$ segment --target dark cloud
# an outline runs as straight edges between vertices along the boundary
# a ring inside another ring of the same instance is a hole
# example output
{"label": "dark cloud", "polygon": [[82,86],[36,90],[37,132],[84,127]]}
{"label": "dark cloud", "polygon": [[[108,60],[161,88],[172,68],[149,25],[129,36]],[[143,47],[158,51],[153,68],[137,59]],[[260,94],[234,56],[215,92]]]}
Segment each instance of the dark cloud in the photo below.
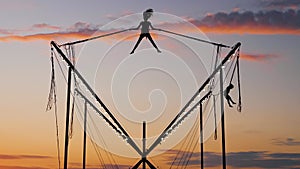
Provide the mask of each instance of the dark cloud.
{"label": "dark cloud", "polygon": [[219,33],[230,34],[295,34],[300,35],[300,11],[298,10],[289,9],[285,11],[279,11],[275,10],[252,12],[253,11],[237,12],[232,12],[228,13],[224,12],[220,12],[213,14],[209,14],[203,18],[199,20],[195,19],[190,19],[190,21],[205,32]]}
{"label": "dark cloud", "polygon": [[115,168],[124,169],[128,169],[133,166],[120,164],[118,165],[106,164],[107,168]]}
{"label": "dark cloud", "polygon": [[284,158],[285,160],[285,158],[290,159],[300,159],[300,153],[275,153],[268,155],[273,158],[277,158],[278,159],[279,158],[280,159]]}
{"label": "dark cloud", "polygon": [[289,8],[294,9],[298,9],[300,5],[300,1],[298,0],[262,0],[260,4],[268,9],[278,9],[283,10]]}
{"label": "dark cloud", "polygon": [[0,159],[4,159],[8,160],[13,159],[13,160],[20,159],[47,159],[52,158],[51,156],[37,155],[14,155],[0,154]]}
{"label": "dark cloud", "polygon": [[[300,153],[272,153],[265,151],[250,151],[246,152],[233,152],[227,153],[227,165],[234,168],[255,168],[253,167],[262,168],[294,168],[299,167],[300,163]],[[205,167],[219,167],[221,164],[221,158],[222,158],[220,153],[210,152],[204,152],[204,163]],[[171,165],[174,160],[175,154],[179,153],[178,157],[175,161],[173,165],[182,165],[182,163],[179,163],[180,159],[185,157],[181,156],[186,153],[185,151],[173,150],[168,152],[166,164]],[[200,154],[199,152],[193,153],[189,164],[194,165],[200,165]],[[181,160],[186,160],[185,158]]]}
{"label": "dark cloud", "polygon": [[300,141],[297,140],[293,138],[286,138],[285,140],[279,139],[274,139],[272,140],[274,145],[285,146],[300,146]]}
{"label": "dark cloud", "polygon": [[[86,169],[92,169],[107,168],[113,168],[124,169],[128,169],[133,166],[125,165],[118,165],[106,164],[105,166],[107,167],[102,166],[88,165],[86,165]],[[81,166],[75,167],[68,167],[68,169],[82,169],[82,164]]]}
{"label": "dark cloud", "polygon": [[[117,164],[119,165],[114,164],[96,165],[87,164],[86,167],[86,169],[92,169],[107,168],[112,168],[127,169],[132,166],[121,164]],[[82,163],[77,163],[71,162],[70,164],[69,162],[69,166],[68,169],[82,169]]]}

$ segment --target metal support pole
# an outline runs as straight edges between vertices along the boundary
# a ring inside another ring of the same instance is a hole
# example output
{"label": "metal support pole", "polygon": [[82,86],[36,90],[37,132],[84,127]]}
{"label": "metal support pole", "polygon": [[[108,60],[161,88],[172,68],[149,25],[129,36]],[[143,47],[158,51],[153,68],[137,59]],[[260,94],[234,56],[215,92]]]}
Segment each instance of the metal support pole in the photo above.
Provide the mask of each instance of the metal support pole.
{"label": "metal support pole", "polygon": [[202,169],[204,168],[203,155],[204,148],[202,147],[204,146],[203,143],[204,145],[203,140],[203,114],[202,103],[200,103],[200,140],[201,156],[201,169]]}
{"label": "metal support pole", "polygon": [[66,120],[65,137],[65,141],[64,158],[64,169],[67,169],[68,161],[68,152],[69,136],[69,124],[70,108],[70,102],[71,86],[71,75],[72,71],[71,67],[69,67],[68,72],[68,78],[67,95],[66,116]]}
{"label": "metal support pole", "polygon": [[87,129],[87,101],[85,101],[84,108],[84,129],[83,144],[83,161],[82,166],[83,164],[83,169],[87,168],[86,167],[86,141],[87,133],[86,135]]}
{"label": "metal support pole", "polygon": [[220,93],[221,109],[221,120],[222,136],[222,155],[223,169],[226,169],[226,152],[225,145],[226,147],[225,140],[225,122],[224,115],[225,117],[224,112],[224,104],[223,87],[223,71],[221,67],[220,72]]}
{"label": "metal support pole", "polygon": [[146,159],[143,159],[143,169],[146,169]]}
{"label": "metal support pole", "polygon": [[142,168],[145,169],[146,169],[146,165],[147,165],[151,168],[149,169],[156,169],[156,168],[148,159],[147,161],[147,156],[146,141],[146,121],[143,121],[143,125],[142,140],[142,156],[140,160],[131,168],[134,169],[138,169],[138,168],[142,163]]}
{"label": "metal support pole", "polygon": [[146,150],[146,123],[147,122],[143,121],[143,158],[142,156],[143,160],[143,169],[146,169],[146,158],[145,154]]}
{"label": "metal support pole", "polygon": [[147,122],[143,121],[143,157],[145,157],[144,154],[146,151],[146,123]]}

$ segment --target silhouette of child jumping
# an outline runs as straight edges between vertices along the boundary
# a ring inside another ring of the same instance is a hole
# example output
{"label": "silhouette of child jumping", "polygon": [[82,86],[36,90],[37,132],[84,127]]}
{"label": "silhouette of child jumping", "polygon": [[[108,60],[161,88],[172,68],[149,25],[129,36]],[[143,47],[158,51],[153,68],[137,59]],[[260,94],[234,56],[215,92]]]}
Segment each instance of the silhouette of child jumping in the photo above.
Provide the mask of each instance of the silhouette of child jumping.
{"label": "silhouette of child jumping", "polygon": [[227,104],[228,102],[229,107],[234,107],[230,104],[233,103],[231,104],[236,104],[232,99],[230,95],[229,96],[230,90],[234,88],[234,85],[230,83],[228,87],[225,89],[224,94],[224,95],[227,100]]}
{"label": "silhouette of child jumping", "polygon": [[143,15],[144,21],[141,21],[137,28],[132,28],[132,30],[138,30],[141,26],[141,33],[138,40],[135,45],[133,49],[130,53],[131,54],[133,54],[135,50],[138,46],[143,38],[145,37],[150,40],[150,41],[155,48],[156,48],[157,52],[161,53],[161,52],[156,45],[151,36],[149,32],[149,28],[155,30],[155,29],[152,25],[148,20],[152,15],[153,13],[153,9],[147,9],[147,10],[143,12]]}

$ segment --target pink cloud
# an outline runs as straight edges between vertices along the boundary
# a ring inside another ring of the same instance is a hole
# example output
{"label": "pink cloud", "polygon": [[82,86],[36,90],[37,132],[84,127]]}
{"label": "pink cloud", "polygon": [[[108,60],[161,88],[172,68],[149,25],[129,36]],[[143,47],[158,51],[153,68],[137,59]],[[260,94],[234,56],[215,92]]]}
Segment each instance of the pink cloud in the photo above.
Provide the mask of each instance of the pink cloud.
{"label": "pink cloud", "polygon": [[242,53],[241,55],[241,59],[247,60],[249,61],[260,62],[264,62],[268,61],[272,59],[278,58],[279,56],[275,54],[260,54],[246,53]]}
{"label": "pink cloud", "polygon": [[10,30],[2,29],[0,29],[0,34],[6,35],[10,35],[14,33]]}
{"label": "pink cloud", "polygon": [[[5,29],[0,30],[0,33],[7,35],[5,36],[0,37],[0,41],[22,41],[24,42],[29,41],[44,40],[48,41],[52,40],[68,38],[73,38],[71,39],[77,38],[81,39],[82,38],[88,38],[98,30],[96,25],[93,25],[89,23],[79,22],[78,22],[63,30],[61,27],[47,24],[44,23],[40,24],[36,24],[32,25],[29,29],[19,30],[3,30]],[[36,29],[40,29],[38,30],[44,29],[57,30],[53,32],[39,33],[29,33],[33,31],[37,32],[36,31]],[[21,35],[24,34],[26,35]]]}
{"label": "pink cloud", "polygon": [[34,24],[32,27],[34,30],[35,28],[40,29],[47,29],[58,30],[62,28],[58,26],[56,26],[50,25],[45,23],[41,23],[43,24]]}
{"label": "pink cloud", "polygon": [[53,157],[41,155],[14,155],[4,154],[0,154],[0,159],[4,160],[8,160],[23,159],[46,159],[51,158]]}

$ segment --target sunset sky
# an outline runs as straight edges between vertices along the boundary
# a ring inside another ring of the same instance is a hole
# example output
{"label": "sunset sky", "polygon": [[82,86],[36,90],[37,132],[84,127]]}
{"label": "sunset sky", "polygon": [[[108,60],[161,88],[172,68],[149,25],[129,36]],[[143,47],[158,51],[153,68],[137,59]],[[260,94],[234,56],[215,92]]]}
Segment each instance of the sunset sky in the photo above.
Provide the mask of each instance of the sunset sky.
{"label": "sunset sky", "polygon": [[[209,40],[226,44],[231,46],[238,42],[242,42],[240,67],[241,74],[243,110],[240,114],[235,108],[231,109],[225,104],[227,164],[228,168],[258,169],[273,168],[295,169],[300,167],[300,112],[297,106],[300,102],[300,56],[300,0],[212,0],[208,1],[200,0],[195,1],[191,0],[120,0],[60,1],[56,0],[48,1],[29,0],[25,1],[11,0],[2,0],[0,4],[0,49],[1,53],[0,72],[1,81],[0,118],[0,169],[49,169],[58,168],[54,111],[45,112],[50,84],[51,65],[50,60],[50,41],[54,40],[59,44],[90,37],[95,33],[106,33],[102,26],[121,17],[134,16],[149,8],[154,8],[153,24],[160,19],[154,12],[174,15],[194,25],[193,29],[177,26],[175,30],[188,35],[195,34],[196,28],[203,32]],[[98,68],[101,78],[110,78],[113,73],[108,67],[120,61],[117,57],[107,61],[102,54],[110,50],[106,55],[113,57],[114,52],[124,52],[128,56],[139,32],[130,32],[127,39],[117,36],[83,46],[79,44],[75,49],[80,61],[79,68],[91,83],[95,82],[103,93],[99,96],[115,113],[118,109],[112,106],[112,99],[107,90],[100,87],[107,85],[99,79],[94,80],[88,73],[103,56],[103,67]],[[156,150],[164,153],[152,156],[148,159],[161,169],[169,168],[173,162],[173,168],[184,166],[180,159],[187,159],[186,152],[191,152],[191,148],[187,146],[188,141],[197,142],[191,128],[196,126],[190,126],[190,130],[178,144],[170,146],[166,150],[163,144]],[[122,169],[132,167],[139,159],[109,153],[100,148],[98,149],[104,160],[99,160],[92,143],[88,140],[87,168],[112,168],[116,165]],[[66,85],[56,63],[59,129],[61,154],[63,158],[63,148],[65,124]],[[70,142],[69,167],[75,169],[82,168],[82,128],[75,114],[74,127],[74,135]],[[205,158],[205,168],[221,168],[221,135],[219,126],[218,140],[214,140],[212,135],[204,142]],[[165,42],[166,37],[159,34],[153,34],[154,40],[163,51],[158,59],[173,57],[166,49],[176,48],[179,53],[185,50],[172,45],[179,44]],[[158,80],[170,98],[178,98],[178,87],[169,85],[173,79],[150,73],[148,77],[164,79]],[[175,117],[175,113],[164,116],[148,125],[149,135],[154,136],[164,128],[171,117]],[[115,114],[134,137],[140,137],[141,128],[125,120],[122,121],[123,116]],[[200,168],[199,144],[196,144],[187,168]],[[152,87],[156,85],[137,75],[138,85]],[[128,147],[121,142],[116,142],[116,149],[126,153]],[[135,95],[139,107],[146,109],[148,104]],[[144,40],[138,50],[147,52],[147,47],[153,48]],[[172,111],[180,109],[179,103],[165,108]],[[197,87],[208,74],[198,75]],[[193,63],[193,58],[188,56],[181,59],[189,63]],[[143,92],[149,88],[137,87],[135,91]],[[139,21],[123,25],[138,25]],[[237,95],[235,90],[232,97],[237,101]],[[194,71],[202,68],[191,66]],[[112,135],[112,140],[121,138]],[[103,77],[100,70],[106,70]],[[105,28],[119,29],[113,26]],[[188,97],[194,94],[185,93]],[[224,55],[229,51],[224,49]],[[92,57],[98,57],[96,62]],[[177,103],[179,99],[173,99]],[[110,45],[117,43],[114,47]]]}

